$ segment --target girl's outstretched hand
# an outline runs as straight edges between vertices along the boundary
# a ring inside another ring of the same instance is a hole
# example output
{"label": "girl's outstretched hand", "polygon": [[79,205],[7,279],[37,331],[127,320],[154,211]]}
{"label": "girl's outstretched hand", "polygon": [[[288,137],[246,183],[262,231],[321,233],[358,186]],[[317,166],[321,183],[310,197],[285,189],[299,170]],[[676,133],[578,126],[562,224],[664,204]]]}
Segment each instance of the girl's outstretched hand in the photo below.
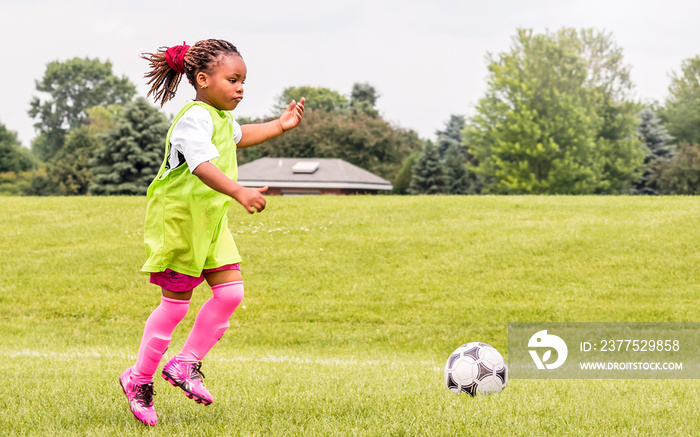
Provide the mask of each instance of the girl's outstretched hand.
{"label": "girl's outstretched hand", "polygon": [[300,123],[303,117],[304,109],[305,97],[302,97],[299,103],[292,99],[292,101],[282,114],[279,119],[280,125],[283,132],[297,127]]}

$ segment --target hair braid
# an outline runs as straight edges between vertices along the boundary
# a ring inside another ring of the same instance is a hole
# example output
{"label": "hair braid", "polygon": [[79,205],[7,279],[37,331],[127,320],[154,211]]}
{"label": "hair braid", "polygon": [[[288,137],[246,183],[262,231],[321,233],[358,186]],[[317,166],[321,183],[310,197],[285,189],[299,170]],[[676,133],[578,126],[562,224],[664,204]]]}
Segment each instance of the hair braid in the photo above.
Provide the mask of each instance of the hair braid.
{"label": "hair braid", "polygon": [[[153,95],[156,103],[160,103],[161,108],[168,101],[173,98],[183,75],[170,67],[165,58],[166,47],[162,47],[155,53],[143,53],[141,57],[150,62],[150,70],[143,76],[148,79],[147,84],[151,86],[147,96]],[[224,40],[209,39],[200,41],[189,48],[184,56],[185,75],[192,86],[196,87],[196,75],[200,72],[209,73],[219,60],[220,56],[227,54],[241,55],[234,45]]]}
{"label": "hair braid", "polygon": [[143,76],[148,79],[147,84],[151,86],[148,92],[147,97],[153,94],[155,102],[160,104],[161,107],[174,96],[181,79],[182,75],[170,67],[165,59],[165,52],[168,47],[160,47],[156,53],[143,53],[141,57],[150,62],[150,70]]}

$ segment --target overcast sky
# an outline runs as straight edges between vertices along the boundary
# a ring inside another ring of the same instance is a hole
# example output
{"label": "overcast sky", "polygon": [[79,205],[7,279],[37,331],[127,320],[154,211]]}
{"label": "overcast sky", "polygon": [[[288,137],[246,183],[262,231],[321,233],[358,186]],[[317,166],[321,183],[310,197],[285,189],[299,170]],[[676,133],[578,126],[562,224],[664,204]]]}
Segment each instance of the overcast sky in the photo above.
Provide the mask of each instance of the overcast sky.
{"label": "overcast sky", "polygon": [[[206,2],[142,0],[99,1],[77,0],[0,0],[0,35],[2,57],[0,103],[0,122],[18,133],[21,141],[28,146],[35,135],[33,124],[27,113],[31,98],[37,94],[34,81],[43,77],[48,62],[86,56],[111,61],[115,75],[126,75],[137,87],[137,94],[144,97],[147,91],[143,77],[147,64],[138,55],[159,48],[209,38],[227,39],[239,48],[249,68],[244,99],[233,115],[267,116],[284,87],[305,85],[328,87],[348,96],[354,82],[368,82],[380,92],[378,107],[383,117],[396,125],[416,130],[422,138],[432,138],[452,113],[469,115],[485,90],[486,54],[508,50],[517,27],[530,28],[540,32],[568,27],[590,27],[612,32],[614,40],[623,50],[639,99],[664,101],[672,71],[679,71],[682,60],[700,54],[700,0],[586,0],[475,1],[471,0],[360,0],[210,1]],[[185,79],[175,99],[164,107],[166,114],[174,114],[195,94]]]}

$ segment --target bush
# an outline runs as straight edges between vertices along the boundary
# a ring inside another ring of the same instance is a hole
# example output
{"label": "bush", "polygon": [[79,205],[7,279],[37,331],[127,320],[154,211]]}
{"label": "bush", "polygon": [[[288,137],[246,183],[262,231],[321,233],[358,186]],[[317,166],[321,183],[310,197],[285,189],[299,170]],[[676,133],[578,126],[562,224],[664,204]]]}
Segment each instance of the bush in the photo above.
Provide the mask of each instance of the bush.
{"label": "bush", "polygon": [[9,172],[4,172],[0,173],[0,196],[16,196],[25,194],[32,181],[33,176],[33,172],[16,172],[13,171]]}

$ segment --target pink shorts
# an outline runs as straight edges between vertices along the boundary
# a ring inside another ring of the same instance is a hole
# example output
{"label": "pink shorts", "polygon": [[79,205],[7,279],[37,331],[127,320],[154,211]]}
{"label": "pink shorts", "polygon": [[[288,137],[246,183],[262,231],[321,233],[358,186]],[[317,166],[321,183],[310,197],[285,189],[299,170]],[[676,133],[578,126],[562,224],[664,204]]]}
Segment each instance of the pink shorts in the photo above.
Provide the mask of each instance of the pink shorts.
{"label": "pink shorts", "polygon": [[186,292],[191,290],[201,284],[205,280],[204,275],[206,273],[218,271],[235,270],[240,270],[240,266],[237,262],[236,264],[230,264],[211,269],[204,269],[202,273],[199,277],[190,276],[167,269],[163,272],[155,272],[150,274],[150,282],[161,287],[166,290],[174,292]]}

